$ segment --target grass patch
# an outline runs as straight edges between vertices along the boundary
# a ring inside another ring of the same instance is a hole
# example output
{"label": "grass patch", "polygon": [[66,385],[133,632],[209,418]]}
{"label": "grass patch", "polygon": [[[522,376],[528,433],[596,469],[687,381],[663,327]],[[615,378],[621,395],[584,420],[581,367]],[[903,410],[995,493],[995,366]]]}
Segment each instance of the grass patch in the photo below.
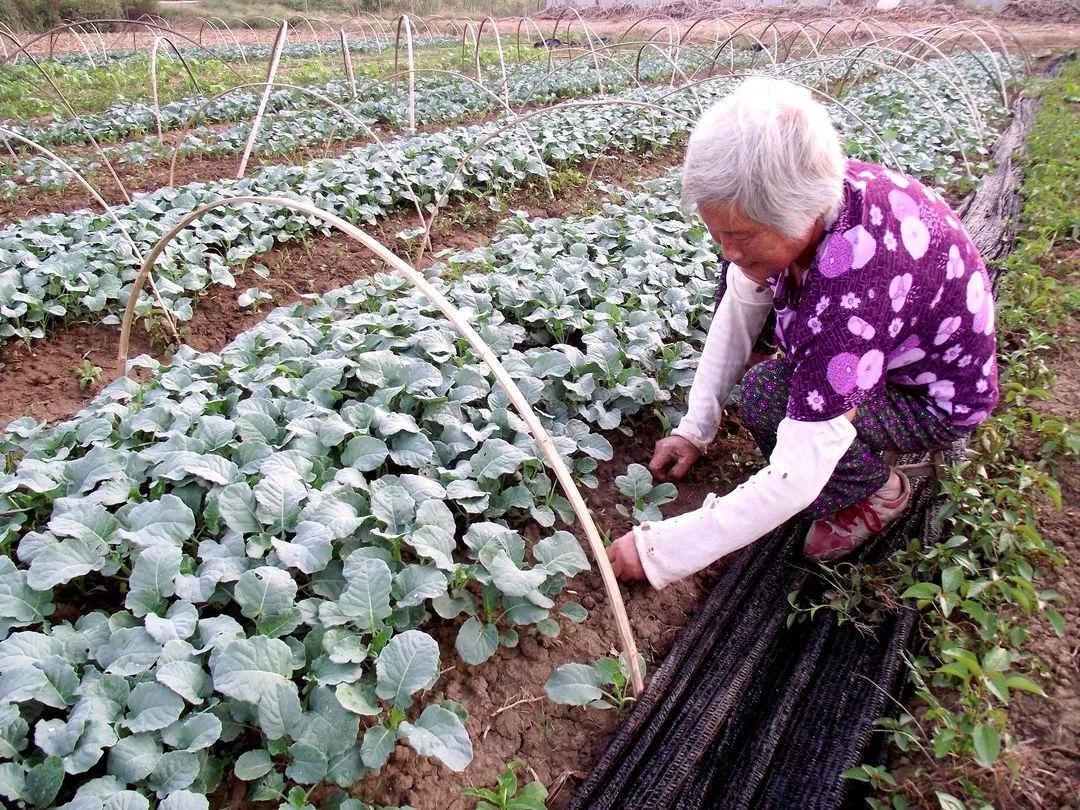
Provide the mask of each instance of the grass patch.
{"label": "grass patch", "polygon": [[916,701],[896,719],[878,721],[895,748],[894,770],[865,766],[848,771],[846,777],[866,781],[878,788],[871,807],[939,806],[948,809],[991,806],[1000,780],[1023,791],[1026,780],[1010,729],[1010,701],[1018,691],[1041,694],[1044,669],[1026,642],[1032,622],[1046,622],[1061,637],[1065,622],[1055,607],[1064,597],[1042,586],[1045,572],[1064,559],[1037,531],[1036,505],[1048,501],[1061,508],[1061,495],[1055,476],[1061,462],[1080,456],[1080,430],[1076,423],[1043,415],[1037,404],[1052,397],[1056,379],[1045,360],[1061,347],[1062,324],[1075,319],[1080,308],[1080,289],[1076,282],[1080,229],[1077,190],[1080,186],[1080,62],[1071,61],[1059,77],[1033,86],[1043,100],[1028,139],[1019,242],[1004,264],[997,306],[1002,401],[995,415],[978,429],[969,444],[971,455],[940,484],[947,501],[941,542],[926,550],[914,539],[903,553],[876,565],[854,567],[843,608],[857,605],[861,614],[905,599],[914,601],[922,613],[925,645],[908,663]]}

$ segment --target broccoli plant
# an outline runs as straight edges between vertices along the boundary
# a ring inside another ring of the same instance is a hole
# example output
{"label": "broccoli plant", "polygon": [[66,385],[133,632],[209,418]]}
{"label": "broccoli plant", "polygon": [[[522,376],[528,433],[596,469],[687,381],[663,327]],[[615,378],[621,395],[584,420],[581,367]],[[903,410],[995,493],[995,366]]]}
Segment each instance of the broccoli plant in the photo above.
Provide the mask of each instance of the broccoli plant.
{"label": "broccoli plant", "polygon": [[523,760],[518,759],[509,763],[503,773],[499,776],[495,790],[484,788],[470,788],[464,790],[464,795],[479,799],[476,805],[476,810],[546,810],[545,800],[549,793],[541,781],[534,781],[522,787],[519,792],[517,775],[515,771],[525,765]]}
{"label": "broccoli plant", "polygon": [[[545,684],[545,691],[553,701],[560,704],[585,706],[602,709],[616,709],[621,713],[634,698],[629,692],[629,668],[625,653],[621,653],[617,659],[606,657],[600,659],[593,665],[570,663],[558,667]],[[639,667],[643,675],[645,670],[644,658],[638,655]]]}
{"label": "broccoli plant", "polygon": [[653,485],[653,477],[647,468],[640,464],[629,464],[626,474],[615,478],[615,483],[619,492],[632,500],[632,507],[628,509],[625,505],[620,504],[616,507],[620,514],[640,522],[651,520],[661,520],[662,516],[659,507],[676,499],[678,493],[674,484],[668,483]]}

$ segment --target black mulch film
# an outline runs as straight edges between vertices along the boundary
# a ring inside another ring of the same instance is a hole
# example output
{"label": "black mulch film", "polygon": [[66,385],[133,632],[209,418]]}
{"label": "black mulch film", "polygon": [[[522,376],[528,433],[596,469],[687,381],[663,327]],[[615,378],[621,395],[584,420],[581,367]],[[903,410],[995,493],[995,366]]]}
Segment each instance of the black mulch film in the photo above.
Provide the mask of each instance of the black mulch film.
{"label": "black mulch film", "polygon": [[[809,527],[808,521],[792,521],[745,549],[715,588],[703,609],[682,634],[596,765],[571,798],[569,810],[726,810],[751,809],[816,810],[865,807],[868,785],[840,777],[844,770],[884,759],[886,735],[874,726],[875,719],[897,714],[904,680],[904,653],[912,643],[917,615],[907,608],[868,628],[850,621],[839,623],[835,611],[823,608],[814,619],[787,626],[789,592],[800,591],[800,603],[820,603],[831,585],[802,554],[802,540]],[[1034,102],[1020,101],[1009,129],[999,140],[992,159],[997,168],[958,212],[989,265],[1011,250],[1020,177],[1014,158],[1034,115]],[[853,562],[881,560],[916,538],[931,546],[938,538],[936,480],[915,480],[908,512],[849,559]],[[950,447],[947,461],[955,461],[963,447]],[[996,287],[998,267],[991,268]]]}
{"label": "black mulch film", "polygon": [[[902,656],[916,618],[907,610],[867,630],[849,622],[838,624],[832,610],[819,611],[816,619],[787,625],[789,592],[799,590],[802,600],[819,601],[829,585],[802,556],[802,541],[810,523],[796,520],[749,547],[730,568],[655,675],[604,754],[572,799],[569,807],[592,810],[607,808],[831,808],[862,805],[861,783],[840,779],[840,773],[865,761],[874,747],[873,721],[890,713],[890,705],[901,684]],[[934,481],[918,482],[908,512],[860,552],[852,561],[878,559],[907,544],[908,538],[935,535]]]}

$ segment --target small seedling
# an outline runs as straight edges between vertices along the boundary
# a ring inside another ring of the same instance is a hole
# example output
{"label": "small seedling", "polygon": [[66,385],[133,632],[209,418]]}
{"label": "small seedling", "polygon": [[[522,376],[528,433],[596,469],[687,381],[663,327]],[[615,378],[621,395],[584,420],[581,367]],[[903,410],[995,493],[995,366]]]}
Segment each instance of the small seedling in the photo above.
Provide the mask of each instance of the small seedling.
{"label": "small seedling", "polygon": [[518,789],[518,779],[515,771],[526,764],[521,760],[514,760],[508,764],[505,770],[498,778],[495,790],[484,788],[469,788],[464,790],[464,795],[479,799],[476,805],[476,810],[546,810],[545,800],[549,794],[546,788],[540,781],[534,781]]}
{"label": "small seedling", "polygon": [[642,464],[629,464],[626,474],[615,478],[615,484],[619,492],[632,500],[632,509],[620,504],[616,507],[620,514],[640,522],[661,520],[662,516],[659,507],[676,499],[678,494],[675,484],[664,483],[654,486],[652,474]]}
{"label": "small seedling", "polygon": [[263,303],[267,302],[272,300],[272,295],[269,293],[256,287],[252,287],[247,289],[238,296],[237,301],[238,307],[245,308],[251,307],[255,312],[259,312]]}
{"label": "small seedling", "polygon": [[[603,709],[615,709],[621,713],[634,698],[629,692],[629,667],[624,653],[617,659],[606,657],[600,659],[593,665],[570,663],[558,667],[545,684],[545,690],[550,698],[557,703]],[[645,674],[645,659],[639,654],[638,658],[640,671]]]}
{"label": "small seedling", "polygon": [[72,372],[76,377],[80,391],[86,391],[90,386],[95,385],[101,381],[103,372],[102,368],[94,365],[87,359],[84,359],[82,365],[73,367]]}

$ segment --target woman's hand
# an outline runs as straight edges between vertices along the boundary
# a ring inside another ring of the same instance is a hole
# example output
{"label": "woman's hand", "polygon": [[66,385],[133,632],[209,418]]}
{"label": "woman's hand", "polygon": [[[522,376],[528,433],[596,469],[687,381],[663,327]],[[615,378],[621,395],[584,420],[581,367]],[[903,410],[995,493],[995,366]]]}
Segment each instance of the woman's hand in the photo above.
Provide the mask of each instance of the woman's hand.
{"label": "woman's hand", "polygon": [[606,549],[608,559],[617,578],[623,581],[632,582],[645,581],[646,577],[634,541],[633,533],[629,532],[616,540]]}
{"label": "woman's hand", "polygon": [[701,457],[701,451],[689,440],[680,436],[673,435],[662,439],[657,442],[652,459],[649,465],[650,472],[660,481],[678,480],[684,477],[691,467]]}

